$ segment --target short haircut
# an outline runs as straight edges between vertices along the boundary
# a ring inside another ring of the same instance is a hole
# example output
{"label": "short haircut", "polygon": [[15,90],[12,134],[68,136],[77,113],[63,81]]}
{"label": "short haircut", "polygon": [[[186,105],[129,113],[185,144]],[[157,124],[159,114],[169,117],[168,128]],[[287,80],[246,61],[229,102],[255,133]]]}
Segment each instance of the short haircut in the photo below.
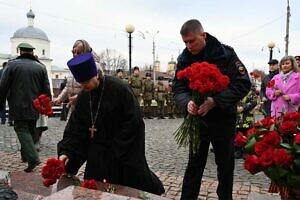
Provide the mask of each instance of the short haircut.
{"label": "short haircut", "polygon": [[181,35],[185,35],[191,32],[195,33],[199,33],[204,32],[204,30],[201,24],[198,20],[194,19],[193,19],[186,21],[182,26],[180,32]]}
{"label": "short haircut", "polygon": [[292,71],[297,72],[299,72],[299,70],[296,60],[293,56],[284,56],[280,61],[279,65],[281,70],[281,67],[284,62],[288,60],[290,60],[292,65]]}

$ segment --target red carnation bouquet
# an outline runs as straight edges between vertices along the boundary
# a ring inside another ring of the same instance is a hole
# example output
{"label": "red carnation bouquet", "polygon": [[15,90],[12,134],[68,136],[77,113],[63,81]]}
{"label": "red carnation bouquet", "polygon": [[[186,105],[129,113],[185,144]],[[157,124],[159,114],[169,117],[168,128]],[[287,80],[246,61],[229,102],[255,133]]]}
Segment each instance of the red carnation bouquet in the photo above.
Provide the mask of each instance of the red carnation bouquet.
{"label": "red carnation bouquet", "polygon": [[43,182],[44,186],[48,187],[51,185],[55,184],[58,179],[65,174],[65,169],[64,164],[62,161],[55,158],[49,158],[47,161],[45,166],[43,166],[42,171],[42,177],[44,178]]}
{"label": "red carnation bouquet", "polygon": [[40,114],[48,116],[52,116],[53,114],[53,112],[51,104],[51,100],[47,95],[43,94],[41,95],[35,99],[34,98],[33,104],[36,109],[37,109]]}
{"label": "red carnation bouquet", "polygon": [[235,141],[235,145],[238,146],[244,147],[245,153],[247,154],[245,159],[244,166],[252,175],[262,171],[273,181],[279,186],[283,186],[296,188],[300,188],[300,112],[290,112],[277,119],[269,117],[263,119],[255,123],[253,128],[249,129],[246,136],[240,133],[236,135]]}
{"label": "red carnation bouquet", "polygon": [[[206,98],[214,94],[222,91],[228,86],[229,82],[229,77],[221,73],[219,69],[215,64],[211,64],[206,62],[197,62],[182,70],[177,73],[177,79],[187,79],[189,83],[189,87],[192,91],[192,99],[198,106],[202,104]],[[192,115],[188,114],[181,125],[174,133],[177,144],[181,147],[187,147],[191,145],[192,152],[194,153],[198,150],[200,143],[200,126],[202,126],[204,122],[199,115]]]}

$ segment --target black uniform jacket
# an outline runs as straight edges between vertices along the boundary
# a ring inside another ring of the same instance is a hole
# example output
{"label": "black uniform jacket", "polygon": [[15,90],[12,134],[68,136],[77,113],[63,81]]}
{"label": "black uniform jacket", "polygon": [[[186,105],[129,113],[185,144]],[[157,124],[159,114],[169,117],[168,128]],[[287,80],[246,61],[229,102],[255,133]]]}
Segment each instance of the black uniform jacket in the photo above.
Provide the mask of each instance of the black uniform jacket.
{"label": "black uniform jacket", "polygon": [[[251,87],[251,83],[246,69],[232,48],[228,46],[222,44],[214,37],[207,33],[206,34],[206,46],[198,55],[192,55],[186,48],[178,58],[178,61],[176,73],[181,70],[189,66],[195,62],[200,62],[207,61],[205,62],[216,64],[222,73],[230,78],[230,83],[228,87],[223,91],[212,96],[217,105],[217,106],[207,113],[203,120],[210,121],[235,120],[236,116],[236,108],[237,102],[241,100],[249,91]],[[188,86],[188,81],[185,79],[178,80],[175,75],[173,86],[174,96],[176,102],[183,111],[186,112],[187,103],[192,99],[191,92]]]}

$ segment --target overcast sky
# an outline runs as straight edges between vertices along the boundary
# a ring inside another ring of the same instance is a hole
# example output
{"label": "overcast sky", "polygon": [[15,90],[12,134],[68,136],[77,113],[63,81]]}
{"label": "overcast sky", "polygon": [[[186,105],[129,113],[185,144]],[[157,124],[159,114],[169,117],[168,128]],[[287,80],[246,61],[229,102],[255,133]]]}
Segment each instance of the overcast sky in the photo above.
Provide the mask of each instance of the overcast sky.
{"label": "overcast sky", "polygon": [[[286,33],[286,14],[287,0],[253,0],[249,1],[239,0],[142,0],[35,0],[31,0],[31,7],[35,15],[35,26],[43,30],[51,42],[51,52],[52,64],[61,67],[66,67],[66,63],[71,57],[71,47],[76,39],[86,39],[96,51],[100,52],[107,48],[117,50],[128,60],[128,38],[124,28],[129,23],[135,26],[133,37],[132,65],[142,66],[152,64],[152,45],[153,34],[159,31],[154,38],[156,46],[156,53],[164,70],[171,57],[177,58],[179,51],[183,50],[184,46],[179,33],[181,25],[186,21],[192,18],[200,19],[205,31],[217,37],[220,41],[233,47],[250,72],[254,67],[267,71],[267,64],[269,56],[267,45],[270,41],[275,41],[274,58],[280,59],[284,56],[285,46],[284,38]],[[28,25],[26,15],[30,7],[30,0],[0,0],[0,53],[10,53],[10,38],[17,29]],[[289,55],[300,55],[300,0],[290,0],[291,10]],[[146,34],[147,30],[152,36]],[[142,34],[146,36],[144,40]]]}

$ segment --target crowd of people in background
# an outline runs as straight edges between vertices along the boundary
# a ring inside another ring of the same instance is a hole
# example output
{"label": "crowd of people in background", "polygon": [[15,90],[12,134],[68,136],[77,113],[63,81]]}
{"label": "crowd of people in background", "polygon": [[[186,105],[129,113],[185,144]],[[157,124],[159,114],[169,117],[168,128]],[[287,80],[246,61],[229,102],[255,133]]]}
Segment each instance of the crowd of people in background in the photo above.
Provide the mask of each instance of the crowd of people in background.
{"label": "crowd of people in background", "polygon": [[[59,156],[66,163],[71,160],[70,164],[73,168],[68,170],[76,172],[79,166],[87,157],[86,145],[90,141],[88,137],[78,135],[83,127],[86,132],[91,132],[91,140],[98,129],[109,130],[116,133],[116,147],[95,146],[95,150],[104,152],[107,148],[117,153],[115,160],[123,158],[123,148],[132,149],[131,145],[122,144],[124,137],[132,138],[131,133],[144,134],[144,123],[141,119],[160,119],[180,117],[189,115],[201,115],[208,127],[202,130],[200,151],[195,154],[190,153],[187,169],[183,180],[182,199],[196,199],[199,192],[202,177],[210,144],[213,146],[217,164],[219,184],[217,192],[220,199],[232,199],[231,194],[233,183],[234,158],[239,159],[244,157],[243,150],[232,145],[234,136],[237,132],[246,133],[261,116],[268,117],[280,117],[283,113],[299,111],[300,99],[300,56],[284,56],[280,61],[273,59],[268,61],[269,73],[265,75],[256,71],[249,73],[232,48],[219,42],[215,37],[205,32],[199,21],[195,20],[189,20],[182,27],[180,33],[186,48],[178,59],[177,69],[176,73],[195,62],[209,61],[216,64],[230,76],[230,85],[225,91],[206,99],[201,105],[196,105],[191,96],[191,92],[186,81],[178,80],[175,75],[172,79],[161,76],[157,76],[157,81],[153,82],[152,75],[149,71],[142,77],[138,66],[134,67],[132,73],[125,74],[124,69],[117,69],[114,78],[105,74],[101,68],[99,58],[86,40],[76,40],[72,48],[72,54],[73,58],[67,63],[72,73],[62,84],[60,94],[56,97],[52,97],[47,72],[44,66],[33,53],[34,47],[26,43],[21,43],[18,47],[20,54],[16,59],[3,63],[3,67],[0,71],[0,112],[1,124],[6,124],[6,100],[9,105],[8,125],[13,126],[21,145],[21,161],[29,163],[24,172],[32,172],[36,166],[40,164],[38,145],[43,131],[48,130],[47,117],[39,114],[32,104],[32,100],[41,94],[46,94],[53,99],[54,105],[62,105],[61,120],[70,120],[64,134],[64,138],[59,144]],[[120,161],[119,166],[113,166],[113,162],[104,157],[100,158],[117,171],[124,170],[129,174],[134,174],[135,170],[131,165],[141,162],[138,175],[148,177],[148,182],[142,182],[138,177],[130,182],[126,174],[116,174],[111,178],[117,183],[122,183],[158,194],[164,191],[160,181],[150,170],[145,159],[145,150],[140,149],[139,161],[130,154],[125,155],[133,160],[125,161]],[[108,175],[95,171],[100,165],[92,160],[87,160],[92,164],[87,166],[86,177],[91,178]],[[128,106],[136,106],[129,111],[122,107],[118,110],[124,103],[113,94],[103,92],[106,88],[120,93],[125,100],[129,102]],[[107,127],[104,123],[106,117],[112,120],[115,116],[124,127]],[[144,138],[139,138],[132,141],[137,148],[144,148]],[[124,120],[123,116],[116,117],[110,110],[126,115],[131,121],[132,127],[128,127],[128,121]],[[102,95],[107,96],[103,103],[111,109],[101,107]],[[107,132],[107,138],[98,141],[102,144],[111,140]],[[83,124],[78,122],[87,121],[90,116],[93,124]],[[81,109],[85,112],[90,109],[91,113],[87,112],[85,116],[81,116]],[[73,157],[74,152],[82,152],[77,158]],[[100,108],[106,110],[99,114],[99,122],[97,117]],[[123,131],[125,136],[118,136],[118,131]],[[135,126],[137,130],[125,131]],[[68,117],[68,111],[76,113]],[[92,153],[96,161],[98,156]],[[138,114],[141,108],[143,115]],[[103,137],[95,135],[96,139]],[[75,108],[79,104],[80,108]]]}

